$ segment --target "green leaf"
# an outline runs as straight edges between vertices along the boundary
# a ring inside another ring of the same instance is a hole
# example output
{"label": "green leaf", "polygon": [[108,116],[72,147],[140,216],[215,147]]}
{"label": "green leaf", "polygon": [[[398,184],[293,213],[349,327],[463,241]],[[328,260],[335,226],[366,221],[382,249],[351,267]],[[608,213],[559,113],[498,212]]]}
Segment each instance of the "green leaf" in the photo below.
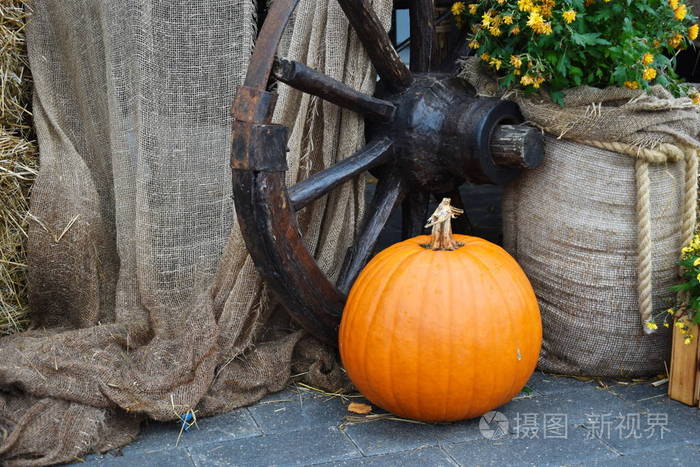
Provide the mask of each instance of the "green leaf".
{"label": "green leaf", "polygon": [[562,107],[564,107],[564,99],[565,95],[563,92],[559,91],[550,91],[550,96],[553,101]]}

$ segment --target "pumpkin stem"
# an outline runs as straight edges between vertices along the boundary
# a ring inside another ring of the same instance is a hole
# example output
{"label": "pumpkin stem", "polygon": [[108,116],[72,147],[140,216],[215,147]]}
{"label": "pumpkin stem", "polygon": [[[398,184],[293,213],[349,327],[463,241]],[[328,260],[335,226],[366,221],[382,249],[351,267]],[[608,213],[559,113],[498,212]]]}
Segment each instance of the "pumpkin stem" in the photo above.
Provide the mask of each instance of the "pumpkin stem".
{"label": "pumpkin stem", "polygon": [[423,246],[435,250],[441,250],[452,251],[464,245],[455,241],[452,235],[451,220],[464,212],[463,210],[454,207],[450,205],[450,198],[444,198],[440,203],[435,211],[428,220],[426,228],[432,227],[432,237],[430,243]]}

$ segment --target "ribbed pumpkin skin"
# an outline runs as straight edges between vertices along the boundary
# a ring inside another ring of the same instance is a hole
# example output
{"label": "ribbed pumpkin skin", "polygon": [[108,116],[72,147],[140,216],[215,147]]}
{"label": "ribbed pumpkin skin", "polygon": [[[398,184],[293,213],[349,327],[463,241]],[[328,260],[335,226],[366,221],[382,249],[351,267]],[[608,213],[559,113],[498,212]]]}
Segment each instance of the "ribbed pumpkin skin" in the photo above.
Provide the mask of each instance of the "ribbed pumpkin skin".
{"label": "ribbed pumpkin skin", "polygon": [[465,245],[453,251],[433,251],[420,246],[430,242],[430,236],[419,236],[391,246],[372,259],[359,276],[349,295],[342,319],[339,335],[340,354],[348,375],[359,391],[373,403],[402,417],[428,421],[452,421],[480,416],[510,401],[525,385],[535,369],[541,345],[542,332],[539,308],[534,292],[523,271],[512,257],[498,246],[479,238],[454,234],[454,239]]}

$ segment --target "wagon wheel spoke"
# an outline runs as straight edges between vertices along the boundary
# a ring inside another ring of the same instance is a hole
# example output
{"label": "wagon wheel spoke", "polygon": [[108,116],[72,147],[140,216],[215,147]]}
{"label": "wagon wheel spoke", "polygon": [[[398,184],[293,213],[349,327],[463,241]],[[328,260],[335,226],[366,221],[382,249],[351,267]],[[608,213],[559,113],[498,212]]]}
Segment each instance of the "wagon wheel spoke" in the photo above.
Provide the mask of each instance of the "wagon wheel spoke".
{"label": "wagon wheel spoke", "polygon": [[428,210],[430,198],[430,194],[425,192],[413,192],[408,194],[402,203],[402,239],[411,238],[424,233],[424,229],[428,216]]}
{"label": "wagon wheel spoke", "polygon": [[377,72],[382,79],[386,86],[396,91],[404,90],[412,83],[412,74],[402,61],[393,46],[389,37],[376,14],[367,0],[337,0],[350,23],[355,30]]}
{"label": "wagon wheel spoke", "polygon": [[405,195],[406,191],[404,182],[397,173],[392,172],[379,181],[360,234],[356,239],[354,246],[349,249],[344,261],[336,286],[342,293],[347,294],[354,281],[371,256],[376,245],[378,238],[392,211],[402,200]]}
{"label": "wagon wheel spoke", "polygon": [[371,120],[380,121],[389,121],[394,117],[395,106],[387,101],[369,96],[352,88],[345,84],[299,62],[276,57],[271,74],[278,80],[300,91],[314,95],[342,107],[359,113]]}
{"label": "wagon wheel spoke", "polygon": [[410,52],[410,69],[414,72],[426,72],[430,71],[434,45],[435,41],[435,11],[434,0],[412,0],[410,12],[410,32],[412,45]]}
{"label": "wagon wheel spoke", "polygon": [[392,154],[393,141],[387,137],[371,142],[359,151],[338,163],[311,176],[305,180],[294,185],[288,191],[290,201],[294,210],[298,211],[339,185],[363,172],[386,162]]}
{"label": "wagon wheel spoke", "polygon": [[468,217],[462,197],[459,188],[455,188],[449,192],[441,194],[436,194],[435,197],[438,202],[445,198],[450,198],[452,206],[465,211],[463,214],[452,220],[453,229],[454,233],[461,234],[471,234],[473,231],[473,227]]}

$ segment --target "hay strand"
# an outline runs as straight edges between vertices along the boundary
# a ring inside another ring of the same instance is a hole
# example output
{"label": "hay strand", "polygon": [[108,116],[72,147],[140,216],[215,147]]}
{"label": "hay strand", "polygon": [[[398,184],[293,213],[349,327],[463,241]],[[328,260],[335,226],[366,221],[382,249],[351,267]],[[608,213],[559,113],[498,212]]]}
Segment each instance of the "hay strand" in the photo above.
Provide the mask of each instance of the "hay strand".
{"label": "hay strand", "polygon": [[31,81],[26,53],[25,30],[29,14],[25,2],[21,0],[6,0],[0,3],[0,335],[18,332],[26,328],[28,321],[25,247],[27,235],[27,216],[30,190],[38,169],[38,157],[32,129],[30,108],[31,94]]}

